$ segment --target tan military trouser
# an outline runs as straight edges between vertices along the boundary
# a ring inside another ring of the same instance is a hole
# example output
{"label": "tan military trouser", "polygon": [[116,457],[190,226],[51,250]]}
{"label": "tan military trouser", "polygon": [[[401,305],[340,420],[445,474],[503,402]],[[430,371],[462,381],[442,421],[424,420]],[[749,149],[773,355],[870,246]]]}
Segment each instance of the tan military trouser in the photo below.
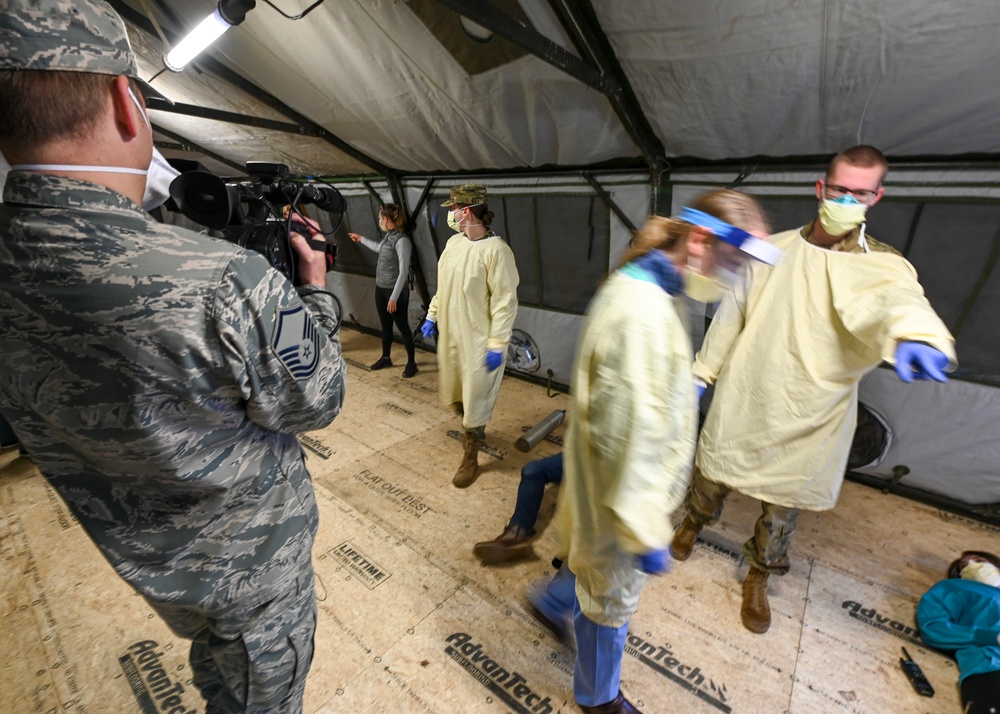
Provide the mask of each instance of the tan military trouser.
{"label": "tan military trouser", "polygon": [[[782,576],[789,571],[790,563],[787,554],[795,529],[799,509],[780,506],[761,501],[762,515],[756,522],[754,535],[744,543],[743,550],[748,563],[759,570]],[[695,466],[686,504],[690,518],[700,526],[710,526],[716,523],[721,514],[724,502],[731,489],[725,485],[709,480]]]}

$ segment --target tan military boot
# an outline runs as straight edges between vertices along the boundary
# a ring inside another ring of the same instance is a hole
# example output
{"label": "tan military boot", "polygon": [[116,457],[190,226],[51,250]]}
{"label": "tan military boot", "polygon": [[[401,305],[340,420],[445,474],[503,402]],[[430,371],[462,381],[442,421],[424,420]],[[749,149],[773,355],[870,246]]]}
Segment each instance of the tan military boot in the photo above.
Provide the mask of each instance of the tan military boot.
{"label": "tan military boot", "polygon": [[478,454],[483,434],[478,430],[467,430],[464,439],[464,454],[462,462],[453,479],[453,485],[459,488],[466,488],[474,483],[479,476]]}
{"label": "tan military boot", "polygon": [[684,561],[689,558],[693,550],[693,546],[703,525],[696,523],[688,514],[685,518],[680,526],[675,533],[670,546],[670,550],[673,558],[678,561]]}
{"label": "tan military boot", "polygon": [[741,619],[746,628],[752,632],[759,634],[766,633],[771,623],[771,617],[767,594],[767,580],[770,573],[751,567],[743,585],[743,602],[741,610]]}
{"label": "tan military boot", "polygon": [[494,540],[477,543],[473,550],[475,555],[479,558],[483,565],[490,565],[527,559],[534,556],[531,542],[532,538],[521,526],[513,525],[507,527],[503,533]]}

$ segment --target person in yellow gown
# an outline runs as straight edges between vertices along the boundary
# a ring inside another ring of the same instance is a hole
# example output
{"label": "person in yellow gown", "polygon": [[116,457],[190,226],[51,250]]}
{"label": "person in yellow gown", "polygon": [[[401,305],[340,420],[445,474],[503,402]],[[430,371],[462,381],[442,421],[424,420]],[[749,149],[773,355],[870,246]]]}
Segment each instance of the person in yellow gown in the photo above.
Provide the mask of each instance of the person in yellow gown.
{"label": "person in yellow gown", "polygon": [[694,376],[716,389],[700,436],[686,517],[672,540],[674,559],[687,560],[700,529],[717,521],[730,489],[761,500],[763,513],[743,550],[750,567],[743,588],[742,623],[754,633],[765,633],[771,622],[766,586],[769,574],[785,575],[790,566],[787,554],[800,509],[819,511],[832,508],[839,497],[856,422],[859,379],[882,361],[892,363],[904,383],[923,378],[946,382],[945,371],[957,366],[953,338],[925,297],[913,266],[892,248],[866,235],[865,214],[884,194],[882,183],[889,164],[873,146],[856,146],[835,156],[815,190],[820,203],[818,218],[806,226],[771,236],[768,240],[786,253],[779,265],[749,264],[746,282],[723,298],[694,363]]}
{"label": "person in yellow gown", "polygon": [[513,254],[508,244],[489,227],[494,214],[488,209],[486,188],[477,184],[468,184],[451,189],[449,200],[441,205],[449,208],[449,224],[456,233],[449,240],[438,261],[438,286],[421,329],[425,338],[436,334],[440,400],[443,405],[455,405],[462,415],[465,432],[463,459],[453,479],[453,484],[461,489],[470,486],[478,476],[478,452],[485,438],[485,427],[493,412],[503,376],[503,365],[518,307],[517,292],[519,277]]}
{"label": "person in yellow gown", "polygon": [[695,273],[712,274],[725,236],[742,246],[768,233],[763,213],[754,198],[736,191],[722,190],[705,194],[674,218],[652,216],[633,239],[631,248],[601,286],[588,306],[574,361],[562,484],[556,512],[563,569],[532,601],[543,623],[559,631],[571,615],[577,646],[574,674],[574,698],[584,712],[627,713],[639,711],[619,691],[621,664],[630,621],[648,575],[662,573],[669,566],[670,515],[682,502],[689,483],[697,428],[696,392],[691,371],[692,353],[682,296],[695,284]]}

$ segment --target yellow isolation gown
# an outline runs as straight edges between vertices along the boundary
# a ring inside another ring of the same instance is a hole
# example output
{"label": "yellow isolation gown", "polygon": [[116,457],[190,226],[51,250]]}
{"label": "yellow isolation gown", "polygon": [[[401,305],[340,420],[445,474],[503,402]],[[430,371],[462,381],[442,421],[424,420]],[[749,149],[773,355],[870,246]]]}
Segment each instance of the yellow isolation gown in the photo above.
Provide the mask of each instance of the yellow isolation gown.
{"label": "yellow isolation gown", "polygon": [[681,504],[689,484],[697,424],[694,383],[691,374],[691,346],[683,316],[682,296],[672,297],[657,285],[617,272],[602,285],[589,307],[575,356],[565,452],[565,474],[560,490],[557,518],[564,558],[577,579],[577,596],[585,616],[602,626],[621,627],[634,613],[646,576],[639,568],[635,555],[667,548],[672,535],[669,514]]}
{"label": "yellow isolation gown", "polygon": [[462,402],[464,410],[463,427],[470,429],[486,425],[494,409],[504,371],[502,367],[488,373],[485,363],[487,350],[506,353],[518,307],[517,290],[519,279],[513,253],[507,243],[497,236],[488,236],[473,242],[460,232],[450,238],[438,262],[438,288],[429,305],[427,318],[436,321],[438,330],[437,355],[439,370],[439,392],[442,405]]}
{"label": "yellow isolation gown", "polygon": [[893,362],[897,341],[925,341],[948,356],[953,370],[956,363],[953,337],[927,301],[911,264],[894,252],[840,252],[811,245],[803,236],[803,228],[773,235],[769,240],[787,253],[776,267],[755,263],[749,265],[746,284],[723,299],[694,364],[694,375],[717,386],[700,438],[695,463],[707,478],[760,500],[787,507],[821,511],[833,507],[838,498],[855,429],[858,381],[882,361]]}

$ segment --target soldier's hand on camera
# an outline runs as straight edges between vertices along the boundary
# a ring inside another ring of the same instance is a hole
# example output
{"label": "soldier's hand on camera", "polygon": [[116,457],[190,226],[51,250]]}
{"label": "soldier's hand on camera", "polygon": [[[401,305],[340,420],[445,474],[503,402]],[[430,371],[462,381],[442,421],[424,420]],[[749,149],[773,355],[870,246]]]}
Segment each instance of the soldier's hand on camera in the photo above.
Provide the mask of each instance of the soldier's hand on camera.
{"label": "soldier's hand on camera", "polygon": [[[289,233],[292,245],[299,257],[298,264],[298,276],[301,283],[322,288],[326,288],[327,259],[324,251],[312,248],[304,236],[294,230]],[[323,234],[317,222],[294,213],[291,218],[292,222],[304,225],[309,231],[312,240],[325,242],[326,238]]]}

